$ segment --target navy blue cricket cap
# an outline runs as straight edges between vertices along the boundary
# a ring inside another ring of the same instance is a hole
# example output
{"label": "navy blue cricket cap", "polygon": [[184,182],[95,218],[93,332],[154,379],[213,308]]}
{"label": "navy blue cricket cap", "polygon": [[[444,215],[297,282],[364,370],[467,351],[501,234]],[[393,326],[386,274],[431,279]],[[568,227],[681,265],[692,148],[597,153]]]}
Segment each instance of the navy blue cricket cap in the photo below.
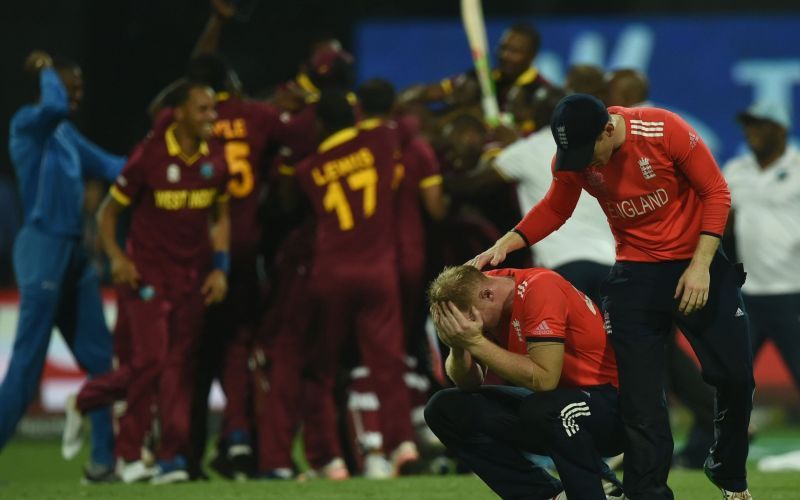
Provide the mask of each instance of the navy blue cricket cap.
{"label": "navy blue cricket cap", "polygon": [[579,171],[589,166],[593,155],[596,140],[609,120],[609,114],[604,104],[596,97],[586,94],[575,93],[563,98],[556,106],[551,119],[551,130],[557,146],[555,170],[562,171]]}

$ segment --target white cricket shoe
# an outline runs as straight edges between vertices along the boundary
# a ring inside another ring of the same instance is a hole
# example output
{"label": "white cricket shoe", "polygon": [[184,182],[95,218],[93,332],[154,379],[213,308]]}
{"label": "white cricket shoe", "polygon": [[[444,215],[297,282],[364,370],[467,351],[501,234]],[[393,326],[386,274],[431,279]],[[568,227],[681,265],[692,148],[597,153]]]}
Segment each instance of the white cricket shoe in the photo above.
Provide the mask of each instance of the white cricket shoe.
{"label": "white cricket shoe", "polygon": [[79,453],[83,445],[83,416],[77,408],[76,394],[68,396],[65,407],[65,422],[62,437],[62,455],[64,459],[70,460],[76,457]]}
{"label": "white cricket shoe", "polygon": [[126,462],[120,458],[117,465],[117,473],[123,482],[127,484],[146,481],[157,475],[159,471],[156,467],[147,465],[141,460]]}
{"label": "white cricket shoe", "polygon": [[364,460],[364,478],[378,480],[393,478],[394,474],[393,465],[380,453],[368,453]]}
{"label": "white cricket shoe", "polygon": [[721,489],[723,496],[723,500],[754,500],[748,489],[740,492],[734,492],[723,489]]}

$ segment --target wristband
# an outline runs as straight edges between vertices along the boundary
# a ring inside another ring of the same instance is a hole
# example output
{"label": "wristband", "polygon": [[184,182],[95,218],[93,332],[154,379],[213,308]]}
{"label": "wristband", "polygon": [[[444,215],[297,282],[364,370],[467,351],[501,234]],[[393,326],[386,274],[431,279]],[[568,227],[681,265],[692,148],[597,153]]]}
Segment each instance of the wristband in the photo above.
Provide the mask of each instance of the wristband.
{"label": "wristband", "polygon": [[226,251],[219,251],[214,253],[213,258],[213,264],[214,268],[222,271],[227,276],[230,272],[230,268],[231,264],[230,259],[230,253]]}

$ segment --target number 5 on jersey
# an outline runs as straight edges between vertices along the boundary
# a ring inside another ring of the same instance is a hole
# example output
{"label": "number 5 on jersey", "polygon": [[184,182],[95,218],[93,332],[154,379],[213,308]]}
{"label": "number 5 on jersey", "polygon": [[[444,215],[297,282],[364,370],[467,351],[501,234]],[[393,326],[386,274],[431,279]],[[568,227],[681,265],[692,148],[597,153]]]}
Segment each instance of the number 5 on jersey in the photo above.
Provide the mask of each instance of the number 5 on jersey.
{"label": "number 5 on jersey", "polygon": [[[363,190],[363,208],[364,218],[370,218],[376,210],[378,173],[375,168],[367,168],[351,174],[346,177],[347,186],[352,191]],[[342,231],[351,230],[355,225],[353,213],[341,182],[337,180],[328,184],[327,190],[323,200],[323,206],[327,212],[335,212],[339,221],[339,226]]]}

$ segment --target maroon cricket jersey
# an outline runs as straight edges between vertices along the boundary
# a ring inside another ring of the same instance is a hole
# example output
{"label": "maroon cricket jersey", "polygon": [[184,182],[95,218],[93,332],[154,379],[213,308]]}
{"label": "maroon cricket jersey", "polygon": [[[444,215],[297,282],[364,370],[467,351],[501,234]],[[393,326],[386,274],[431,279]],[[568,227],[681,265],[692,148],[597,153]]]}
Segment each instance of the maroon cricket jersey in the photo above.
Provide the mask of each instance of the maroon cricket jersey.
{"label": "maroon cricket jersey", "polygon": [[250,250],[258,245],[261,234],[261,227],[258,212],[266,155],[270,146],[283,140],[286,126],[280,119],[280,111],[273,106],[259,102],[243,100],[221,91],[217,96],[217,108],[218,118],[214,125],[214,138],[219,141],[230,178],[227,189],[230,199],[231,237],[231,250],[234,258],[239,254],[251,254]]}
{"label": "maroon cricket jersey", "polygon": [[440,185],[442,181],[438,160],[430,144],[421,137],[416,136],[411,138],[402,149],[402,158],[397,170],[399,181],[397,189],[397,224],[398,246],[402,256],[408,256],[425,252],[425,231],[422,213],[422,207],[420,191],[432,186]]}
{"label": "maroon cricket jersey", "polygon": [[360,130],[354,127],[340,130],[323,141],[316,152],[298,164],[295,172],[300,186],[310,200],[317,219],[316,245],[315,256],[317,263],[324,262],[358,261],[368,265],[372,262],[390,260],[393,266],[395,260],[394,209],[394,194],[392,187],[394,173],[395,157],[399,155],[394,131],[383,125],[370,130]]}
{"label": "maroon cricket jersey", "polygon": [[128,236],[128,253],[145,281],[163,281],[163,276],[203,270],[210,264],[211,246],[209,231],[211,215],[217,201],[227,198],[226,188],[229,178],[218,149],[203,141],[198,152],[191,156],[184,154],[174,134],[176,125],[172,124],[161,134],[151,134],[137,146],[110,191],[111,196],[121,204],[132,208],[131,225]]}

